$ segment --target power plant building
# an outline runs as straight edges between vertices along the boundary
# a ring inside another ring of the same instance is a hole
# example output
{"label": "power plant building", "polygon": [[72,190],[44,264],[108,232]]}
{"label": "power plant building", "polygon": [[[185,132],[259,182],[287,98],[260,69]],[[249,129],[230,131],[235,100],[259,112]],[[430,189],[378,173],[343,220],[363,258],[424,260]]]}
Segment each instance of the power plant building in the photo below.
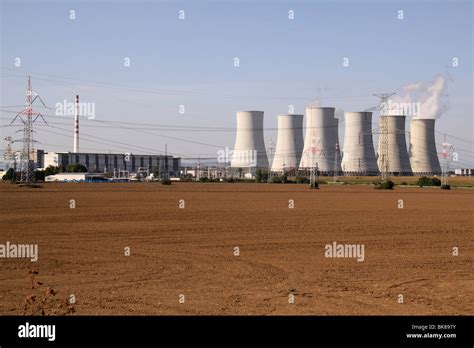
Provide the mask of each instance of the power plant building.
{"label": "power plant building", "polygon": [[255,174],[257,168],[268,168],[269,164],[264,141],[263,123],[264,111],[242,111],[237,113],[237,128],[235,144],[231,158],[231,167],[236,168],[241,168],[248,171],[251,175]]}
{"label": "power plant building", "polygon": [[[379,170],[382,170],[382,140],[386,132],[387,142],[388,164],[388,172],[395,175],[412,175],[412,171],[410,163],[410,159],[408,153],[406,141],[405,122],[406,116],[400,115],[384,115],[380,117],[380,133],[378,149],[378,162]],[[384,130],[384,119],[386,122],[387,130]]]}
{"label": "power plant building", "polygon": [[293,170],[298,168],[300,162],[303,149],[303,115],[293,114],[286,115],[278,115],[278,131],[277,142],[271,170],[277,172],[282,172],[288,170]]}
{"label": "power plant building", "polygon": [[344,115],[345,131],[342,164],[342,170],[345,175],[377,175],[379,172],[374,147],[372,133],[372,112],[346,112]]}
{"label": "power plant building", "polygon": [[340,170],[340,156],[336,156],[336,149],[338,149],[338,122],[335,118],[335,108],[331,107],[306,107],[306,134],[304,143],[304,147],[300,163],[300,169],[306,170],[317,166],[319,173],[328,175]]}
{"label": "power plant building", "polygon": [[420,175],[426,175],[441,174],[441,168],[436,148],[435,133],[435,119],[412,119],[410,125],[410,160],[413,174]]}
{"label": "power plant building", "polygon": [[71,164],[80,164],[85,166],[90,173],[102,173],[107,172],[111,173],[115,170],[126,170],[134,173],[139,168],[146,168],[152,171],[158,171],[162,173],[166,172],[171,173],[179,173],[182,160],[178,157],[159,155],[139,155],[135,154],[89,153],[55,152],[43,152],[44,158],[42,162],[45,169],[49,166],[67,166]]}

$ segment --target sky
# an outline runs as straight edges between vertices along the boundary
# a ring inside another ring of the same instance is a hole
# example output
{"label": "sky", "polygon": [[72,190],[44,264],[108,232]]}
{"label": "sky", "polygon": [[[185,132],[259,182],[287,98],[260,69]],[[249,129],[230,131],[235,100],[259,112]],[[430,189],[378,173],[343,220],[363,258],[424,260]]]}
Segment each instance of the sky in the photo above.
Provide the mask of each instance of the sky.
{"label": "sky", "polygon": [[[473,126],[473,1],[463,1],[236,1],[50,1],[0,0],[0,79],[0,129],[2,137],[20,138],[19,127],[7,126],[25,102],[27,76],[31,75],[34,92],[38,92],[48,108],[38,107],[48,124],[36,123],[36,147],[50,151],[72,151],[72,115],[57,115],[58,103],[73,102],[75,94],[95,108],[94,119],[81,119],[81,151],[147,153],[167,152],[187,158],[215,158],[220,149],[233,147],[235,139],[236,112],[240,110],[261,110],[265,112],[265,141],[267,146],[277,140],[277,114],[288,114],[292,105],[295,113],[304,113],[305,106],[312,103],[336,107],[340,117],[343,111],[363,111],[380,103],[373,93],[401,92],[404,86],[419,83],[428,84],[441,74],[449,79],[443,96],[448,106],[437,122],[437,141],[441,144],[444,132],[459,153],[460,165],[474,167]],[[342,144],[344,123],[340,122],[340,136]],[[14,142],[13,147],[19,149],[22,144]]]}

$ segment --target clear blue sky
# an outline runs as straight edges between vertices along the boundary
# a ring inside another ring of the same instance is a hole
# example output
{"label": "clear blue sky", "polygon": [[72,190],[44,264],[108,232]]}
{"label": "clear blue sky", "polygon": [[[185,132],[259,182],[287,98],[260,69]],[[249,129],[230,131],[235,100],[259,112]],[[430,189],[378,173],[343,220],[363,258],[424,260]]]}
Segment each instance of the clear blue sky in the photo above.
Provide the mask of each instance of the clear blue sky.
{"label": "clear blue sky", "polygon": [[[15,109],[3,107],[23,104],[26,85],[25,75],[31,74],[34,88],[51,107],[65,99],[71,102],[75,94],[80,94],[82,101],[95,102],[96,120],[206,127],[202,129],[172,130],[144,129],[137,131],[106,127],[98,122],[82,122],[82,133],[162,151],[166,142],[170,152],[186,155],[216,156],[218,147],[234,146],[235,111],[248,109],[265,111],[266,142],[276,141],[276,114],[288,112],[288,104],[294,104],[296,113],[303,113],[306,104],[318,98],[324,106],[333,106],[346,111],[359,111],[378,104],[372,93],[389,92],[409,83],[432,80],[435,75],[449,71],[453,79],[448,88],[450,108],[437,123],[437,130],[472,141],[473,127],[472,45],[473,37],[473,1],[127,1],[37,1],[1,0],[1,124],[5,125]],[[37,147],[49,150],[72,150],[72,139],[44,131],[39,127],[36,137],[41,143]],[[83,137],[82,149],[127,152],[112,144],[87,143]],[[49,116],[47,120],[58,127],[72,129],[71,119]],[[458,147],[472,151],[472,144],[453,141]],[[1,127],[2,137],[14,134],[11,128]],[[474,153],[466,152],[464,159],[474,163]],[[459,67],[451,68],[452,57],[459,57]],[[185,10],[185,20],[178,20],[178,10]],[[124,57],[131,57],[131,67],[124,67]],[[200,145],[179,140],[184,139],[217,146]],[[342,67],[343,57],[349,57],[349,67]],[[75,10],[76,20],[69,19],[69,10]],[[287,19],[289,9],[295,12],[294,20]],[[241,59],[239,68],[233,66],[234,57]],[[21,57],[21,67],[15,67],[15,57]],[[399,9],[404,11],[404,20],[397,19]],[[185,106],[185,114],[178,113],[180,104]],[[46,115],[53,115],[55,111],[43,110]],[[166,139],[157,135],[166,135],[177,139]],[[132,146],[129,152],[141,152]],[[224,127],[221,131],[208,127]]]}

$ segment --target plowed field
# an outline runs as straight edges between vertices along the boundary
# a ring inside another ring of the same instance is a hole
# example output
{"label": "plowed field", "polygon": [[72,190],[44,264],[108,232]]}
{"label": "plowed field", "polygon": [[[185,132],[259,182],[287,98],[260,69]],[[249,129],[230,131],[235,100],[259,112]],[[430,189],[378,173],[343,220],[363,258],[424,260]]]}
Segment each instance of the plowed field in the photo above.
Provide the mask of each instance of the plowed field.
{"label": "plowed field", "polygon": [[[310,190],[306,185],[199,183],[173,183],[170,187],[154,183],[120,184],[67,184],[55,183],[36,188],[23,188],[8,184],[0,184],[0,243],[38,244],[39,256],[37,263],[28,259],[0,258],[0,315],[17,315],[40,308],[46,314],[64,314],[59,308],[73,293],[75,314],[109,315],[212,314],[302,315],[397,314],[474,314],[474,261],[473,190],[455,189],[443,191],[438,188],[397,188],[392,191],[379,191],[367,186],[322,185],[320,190]],[[325,258],[325,245],[334,243],[364,245],[365,254],[363,263],[354,258]],[[460,251],[458,256],[452,255],[455,247]],[[49,289],[56,293],[45,295]]]}

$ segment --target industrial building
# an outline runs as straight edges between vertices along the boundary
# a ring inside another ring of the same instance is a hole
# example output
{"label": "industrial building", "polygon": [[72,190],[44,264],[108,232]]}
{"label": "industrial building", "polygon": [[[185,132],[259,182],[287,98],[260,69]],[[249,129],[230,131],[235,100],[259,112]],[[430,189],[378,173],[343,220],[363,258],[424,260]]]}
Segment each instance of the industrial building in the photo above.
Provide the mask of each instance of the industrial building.
{"label": "industrial building", "polygon": [[[320,175],[337,175],[340,171],[345,175],[379,175],[382,168],[382,158],[386,156],[388,167],[383,169],[388,173],[395,175],[433,175],[441,173],[434,134],[435,119],[413,119],[411,123],[410,152],[407,147],[405,124],[406,115],[381,115],[379,119],[380,124],[378,150],[376,155],[374,147],[372,123],[372,112],[345,112],[344,117],[344,144],[342,154],[340,150],[338,129],[339,119],[335,117],[335,108],[308,106],[306,110],[306,129],[304,141],[302,127],[304,115],[294,114],[278,115],[278,134],[276,147],[270,171],[279,173],[294,170],[308,170],[316,167]],[[231,167],[246,169],[244,177],[253,177],[257,168],[268,169],[268,160],[264,142],[263,121],[263,111],[245,111],[237,113],[237,127],[235,147],[231,161]]]}
{"label": "industrial building", "polygon": [[345,112],[344,117],[345,125],[344,142],[342,162],[342,170],[345,175],[377,175],[379,172],[373,143],[372,128],[372,112]]}
{"label": "industrial building", "polygon": [[45,179],[46,182],[105,182],[110,180],[104,177],[97,174],[85,173],[58,173],[58,174],[46,176]]}
{"label": "industrial building", "polygon": [[237,113],[237,123],[236,140],[231,160],[231,168],[241,168],[249,174],[254,175],[257,168],[269,168],[269,163],[265,146],[263,128],[263,123],[264,111],[241,111]]}
{"label": "industrial building", "polygon": [[[396,175],[412,175],[412,171],[409,158],[406,141],[405,122],[406,116],[402,115],[382,115],[380,118],[380,125],[381,133],[386,133],[387,139],[388,167],[388,173]],[[379,137],[378,154],[378,162],[379,170],[382,171],[382,142],[383,134]],[[386,124],[387,130],[384,129],[384,124]]]}
{"label": "industrial building", "polygon": [[459,169],[455,169],[454,172],[456,176],[474,176],[474,169],[470,168],[457,168]]}
{"label": "industrial building", "polygon": [[[12,137],[5,137],[7,143],[4,157],[7,169],[12,167],[21,172],[20,182],[28,183],[32,181],[33,169],[45,169],[50,166],[58,167],[79,164],[85,166],[90,174],[113,173],[115,179],[132,178],[153,178],[154,172],[177,177],[192,173],[198,179],[202,177],[222,179],[239,171],[239,176],[250,178],[254,177],[258,169],[270,170],[277,173],[288,172],[298,174],[298,170],[305,172],[316,170],[319,175],[337,175],[341,172],[345,175],[376,175],[380,174],[407,175],[436,175],[441,173],[435,138],[435,119],[412,118],[410,125],[409,152],[407,148],[405,124],[406,115],[381,115],[379,119],[379,139],[377,157],[374,149],[372,123],[372,112],[345,112],[344,117],[344,144],[342,154],[339,139],[339,119],[335,117],[335,107],[306,106],[306,133],[303,141],[303,114],[282,114],[277,116],[278,126],[277,144],[271,167],[267,155],[264,137],[264,111],[240,111],[236,113],[237,123],[235,145],[229,157],[227,147],[224,160],[217,158],[217,163],[225,163],[224,167],[200,167],[199,159],[196,168],[188,172],[186,168],[181,169],[181,158],[167,155],[154,155],[119,153],[92,153],[80,152],[79,111],[79,95],[76,95],[74,105],[73,152],[46,152],[42,150],[33,150],[32,128],[24,133],[24,150],[15,152],[11,149]],[[456,175],[472,175],[472,169],[459,169]],[[29,105],[25,112],[32,113],[31,100],[27,98]],[[32,95],[31,83],[29,79],[27,96]]]}
{"label": "industrial building", "polygon": [[85,166],[90,173],[102,173],[106,172],[111,173],[115,170],[124,170],[132,172],[136,171],[140,168],[146,168],[152,171],[158,171],[161,173],[178,174],[181,166],[181,159],[178,157],[159,155],[153,155],[100,153],[83,153],[61,152],[41,152],[38,149],[38,154],[42,153],[43,159],[38,161],[43,164],[43,168],[50,166],[67,166],[71,164],[80,164]]}
{"label": "industrial building", "polygon": [[410,160],[413,174],[418,175],[426,175],[441,174],[441,168],[437,153],[435,137],[435,119],[412,119],[410,125]]}
{"label": "industrial building", "polygon": [[287,170],[294,170],[298,168],[300,162],[304,144],[303,139],[303,115],[291,114],[286,115],[278,115],[278,131],[276,148],[272,164],[271,170],[275,172],[283,172]]}
{"label": "industrial building", "polygon": [[340,171],[340,160],[338,138],[338,122],[335,117],[335,108],[331,107],[313,107],[311,106],[306,108],[306,135],[304,143],[304,147],[299,168],[305,170],[316,167],[317,166],[319,173],[328,175]]}

